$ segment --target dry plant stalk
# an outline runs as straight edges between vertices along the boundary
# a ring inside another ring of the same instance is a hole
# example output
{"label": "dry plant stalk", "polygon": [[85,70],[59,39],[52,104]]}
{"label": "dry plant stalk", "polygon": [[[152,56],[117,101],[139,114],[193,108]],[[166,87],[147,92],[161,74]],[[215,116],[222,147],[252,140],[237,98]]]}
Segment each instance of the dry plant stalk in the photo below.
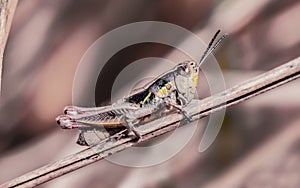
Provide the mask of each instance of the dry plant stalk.
{"label": "dry plant stalk", "polygon": [[0,0],[0,93],[1,91],[1,85],[2,71],[3,57],[6,44],[8,36],[10,30],[13,17],[15,10],[17,6],[18,0]]}
{"label": "dry plant stalk", "polygon": [[[1,185],[0,187],[31,187],[36,186],[55,178],[95,162],[120,151],[138,144],[139,143],[153,138],[173,130],[177,128],[183,118],[181,114],[174,113],[166,116],[166,117],[155,120],[140,127],[143,136],[141,140],[137,141],[136,142],[135,137],[126,137],[116,141],[112,141],[97,145],[84,150],[78,153],[71,155],[52,164],[47,165],[26,174]],[[198,119],[207,116],[212,113],[226,108],[227,107],[239,103],[255,96],[284,84],[297,78],[300,76],[300,57],[299,57],[285,64],[271,70],[236,86],[226,90],[218,94],[205,98],[196,104],[194,103],[187,106],[186,109],[193,117],[193,119]]]}

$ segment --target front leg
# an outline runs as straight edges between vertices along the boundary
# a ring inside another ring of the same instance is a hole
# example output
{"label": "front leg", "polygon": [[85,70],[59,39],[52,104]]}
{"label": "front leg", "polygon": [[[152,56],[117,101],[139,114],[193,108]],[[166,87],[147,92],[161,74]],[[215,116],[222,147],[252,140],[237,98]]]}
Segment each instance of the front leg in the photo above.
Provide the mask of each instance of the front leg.
{"label": "front leg", "polygon": [[167,97],[163,99],[165,100],[164,101],[166,105],[169,105],[179,110],[185,117],[189,122],[192,122],[193,121],[192,117],[188,114],[188,112],[184,110],[182,105],[179,105],[174,102],[171,98]]}

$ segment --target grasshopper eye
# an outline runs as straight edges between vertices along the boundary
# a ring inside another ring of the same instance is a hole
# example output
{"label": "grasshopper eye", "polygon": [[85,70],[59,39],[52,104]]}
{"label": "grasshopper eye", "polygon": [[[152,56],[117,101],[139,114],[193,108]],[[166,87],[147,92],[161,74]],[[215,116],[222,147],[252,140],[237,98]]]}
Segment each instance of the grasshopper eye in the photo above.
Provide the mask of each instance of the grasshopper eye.
{"label": "grasshopper eye", "polygon": [[190,64],[191,66],[195,66],[195,62],[193,61],[191,61]]}

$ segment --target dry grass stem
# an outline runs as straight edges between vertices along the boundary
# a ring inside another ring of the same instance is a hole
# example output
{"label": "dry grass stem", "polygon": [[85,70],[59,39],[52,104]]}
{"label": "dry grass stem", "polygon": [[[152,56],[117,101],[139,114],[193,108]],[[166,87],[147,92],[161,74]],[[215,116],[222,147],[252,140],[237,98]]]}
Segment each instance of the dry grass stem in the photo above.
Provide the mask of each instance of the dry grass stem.
{"label": "dry grass stem", "polygon": [[9,33],[11,26],[12,21],[15,10],[17,6],[18,0],[1,0],[0,5],[0,93],[1,91],[1,85],[2,71],[3,57],[6,44]]}
{"label": "dry grass stem", "polygon": [[[141,142],[145,141],[166,133],[175,129],[183,119],[182,114],[174,113],[168,115],[165,117],[148,123],[139,127],[140,131],[142,132],[143,138],[137,142],[133,136],[131,136],[119,140],[103,143],[84,150],[78,153],[71,155],[52,164],[47,165],[26,174],[1,185],[0,187],[33,187],[60,176],[100,160],[110,155],[136,145]],[[189,113],[193,115],[193,119],[198,119],[209,115],[214,112],[224,109],[229,106],[239,103],[255,96],[289,82],[299,77],[300,75],[300,57],[291,61],[238,85],[235,86],[220,93],[206,98],[196,103],[191,104],[185,108]]]}

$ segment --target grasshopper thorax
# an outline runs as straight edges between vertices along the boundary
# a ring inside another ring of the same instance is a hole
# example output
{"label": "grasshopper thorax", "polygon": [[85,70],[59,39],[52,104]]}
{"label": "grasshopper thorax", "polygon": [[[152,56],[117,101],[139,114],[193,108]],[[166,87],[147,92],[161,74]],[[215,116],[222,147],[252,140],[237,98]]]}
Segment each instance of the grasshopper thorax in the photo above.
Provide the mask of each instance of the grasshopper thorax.
{"label": "grasshopper thorax", "polygon": [[178,74],[175,78],[175,83],[179,94],[183,96],[186,100],[181,101],[183,105],[188,103],[193,99],[196,92],[197,83],[198,83],[199,68],[195,62],[193,61],[185,61],[185,62],[178,64],[175,68]]}

